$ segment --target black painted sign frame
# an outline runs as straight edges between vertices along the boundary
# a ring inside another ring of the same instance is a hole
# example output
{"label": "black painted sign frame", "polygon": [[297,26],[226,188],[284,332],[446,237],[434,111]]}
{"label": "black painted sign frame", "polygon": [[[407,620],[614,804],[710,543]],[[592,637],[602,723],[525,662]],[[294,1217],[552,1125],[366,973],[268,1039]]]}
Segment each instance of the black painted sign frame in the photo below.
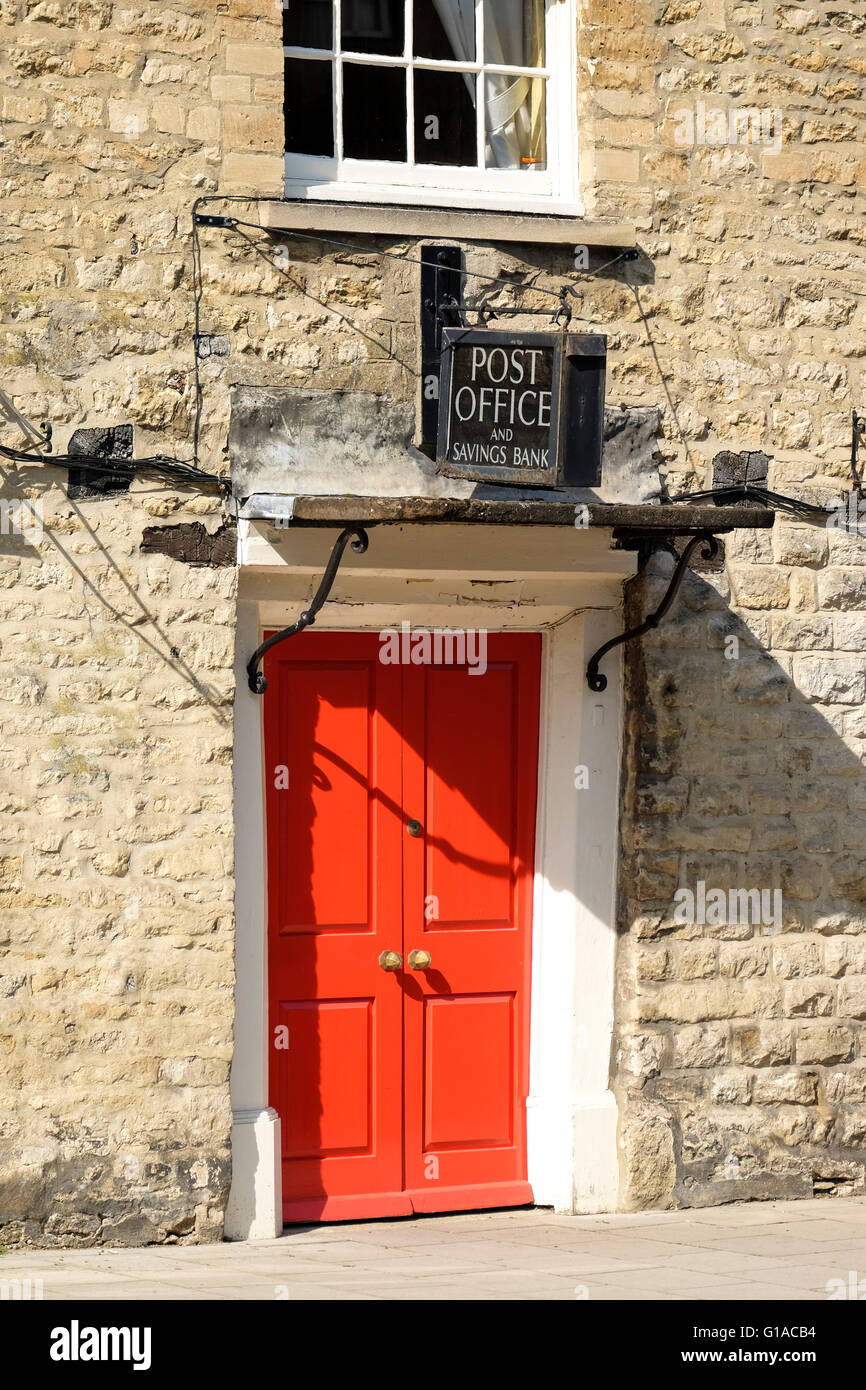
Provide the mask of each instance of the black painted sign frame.
{"label": "black painted sign frame", "polygon": [[[512,486],[553,488],[597,486],[600,481],[607,339],[602,335],[565,333],[561,331],[518,333],[487,329],[445,328],[443,332],[437,470],[443,476]],[[540,418],[549,377],[549,420],[527,424],[521,410],[534,410]],[[538,463],[546,447],[548,466]],[[477,417],[491,412],[486,426]],[[513,461],[518,452],[526,457],[519,463]],[[540,387],[533,400],[531,387]]]}

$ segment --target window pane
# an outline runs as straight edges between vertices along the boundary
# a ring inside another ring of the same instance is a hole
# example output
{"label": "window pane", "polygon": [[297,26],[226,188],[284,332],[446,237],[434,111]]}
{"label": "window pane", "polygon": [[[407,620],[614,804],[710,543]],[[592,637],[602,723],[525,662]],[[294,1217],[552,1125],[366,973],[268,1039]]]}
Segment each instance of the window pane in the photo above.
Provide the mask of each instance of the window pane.
{"label": "window pane", "polygon": [[343,63],[343,141],[345,157],[366,160],[407,161],[407,145],[406,76],[404,70],[378,66]]}
{"label": "window pane", "polygon": [[334,145],[332,84],[333,64],[328,61],[311,61],[295,58],[286,58],[284,91],[285,131],[286,151],[298,154],[333,157],[335,152]]}
{"label": "window pane", "polygon": [[283,17],[283,45],[331,50],[333,46],[333,0],[284,0]]}
{"label": "window pane", "polygon": [[484,0],[485,48],[485,63],[519,66],[542,66],[545,60],[545,0]]}
{"label": "window pane", "polygon": [[413,0],[413,18],[414,52],[416,56],[445,60],[474,61],[476,54],[475,29],[475,0]]}
{"label": "window pane", "polygon": [[487,137],[486,162],[488,168],[522,169],[528,171],[546,169],[546,79],[492,75],[485,78],[486,106],[485,116]]}
{"label": "window pane", "polygon": [[402,56],[404,52],[404,0],[342,0],[341,46],[343,50],[392,56]]}
{"label": "window pane", "polygon": [[452,165],[477,167],[477,152],[475,106],[473,98],[475,87],[474,75],[417,70],[414,75],[415,142],[415,161],[420,164]]}

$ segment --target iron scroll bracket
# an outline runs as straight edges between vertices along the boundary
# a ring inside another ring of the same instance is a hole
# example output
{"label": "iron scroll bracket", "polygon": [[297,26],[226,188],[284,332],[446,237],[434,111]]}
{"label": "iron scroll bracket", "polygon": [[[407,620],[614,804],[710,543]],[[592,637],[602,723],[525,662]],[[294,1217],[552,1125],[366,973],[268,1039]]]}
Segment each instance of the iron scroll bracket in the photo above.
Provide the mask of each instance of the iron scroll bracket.
{"label": "iron scroll bracket", "polygon": [[589,661],[586,672],[587,683],[592,691],[599,693],[605,690],[608,684],[607,677],[598,670],[600,661],[609,651],[658,627],[671,606],[683,581],[693,553],[699,545],[704,544],[703,558],[710,561],[718,554],[719,544],[715,536],[707,531],[701,531],[691,537],[684,549],[673,572],[669,586],[658,608],[639,625],[624,631],[601,646],[593,655]]}
{"label": "iron scroll bracket", "polygon": [[348,527],[341,532],[334,545],[320,584],[308,609],[303,612],[295,623],[273,634],[257,648],[247,664],[248,685],[253,694],[263,694],[267,688],[267,681],[259,666],[263,657],[271,648],[314,624],[318,613],[328,598],[346,548],[351,540],[351,549],[360,555],[367,551],[369,542],[366,531],[359,527]]}

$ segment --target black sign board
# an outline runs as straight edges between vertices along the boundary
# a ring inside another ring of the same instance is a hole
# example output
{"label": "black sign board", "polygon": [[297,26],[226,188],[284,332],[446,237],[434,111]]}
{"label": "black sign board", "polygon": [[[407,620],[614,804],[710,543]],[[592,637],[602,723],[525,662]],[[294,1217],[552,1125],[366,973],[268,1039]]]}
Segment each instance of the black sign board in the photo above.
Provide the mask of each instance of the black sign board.
{"label": "black sign board", "polygon": [[516,334],[483,329],[472,330],[453,328],[443,330],[443,343],[437,459],[438,471],[446,476],[523,486],[595,486],[600,482],[606,353],[606,337],[557,332]]}

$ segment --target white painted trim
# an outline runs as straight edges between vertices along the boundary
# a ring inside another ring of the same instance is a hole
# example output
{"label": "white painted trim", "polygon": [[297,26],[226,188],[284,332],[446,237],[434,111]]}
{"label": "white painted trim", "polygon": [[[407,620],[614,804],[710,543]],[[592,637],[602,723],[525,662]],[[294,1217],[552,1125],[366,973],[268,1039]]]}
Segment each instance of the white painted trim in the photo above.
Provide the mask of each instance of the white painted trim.
{"label": "white painted trim", "polygon": [[[528,1141],[529,1177],[537,1203],[565,1212],[611,1211],[618,1205],[617,1111],[609,1080],[613,1025],[618,795],[622,717],[622,683],[617,651],[604,658],[609,687],[601,696],[589,693],[584,677],[588,656],[620,627],[621,584],[636,564],[632,554],[605,550],[608,534],[534,537],[523,528],[478,528],[470,551],[459,528],[382,528],[368,555],[346,561],[349,569],[316,623],[320,630],[375,630],[402,622],[543,632],[543,656],[537,843],[533,910]],[[267,1106],[265,859],[261,702],[247,688],[245,666],[265,626],[291,621],[315,586],[333,540],[330,531],[287,531],[273,545],[255,523],[241,527],[235,750],[237,877],[237,995],[232,1091],[235,1125],[230,1233],[235,1239],[273,1234],[281,1222],[279,1128],[261,1120]],[[509,602],[478,603],[477,581],[520,569],[524,591]],[[574,789],[574,769],[581,763],[589,767],[589,790]],[[454,555],[463,555],[463,570],[454,567]]]}
{"label": "white painted trim", "polygon": [[[594,610],[575,615],[548,633],[544,650],[533,937],[530,1090],[528,1105],[529,1172],[536,1202],[563,1212],[614,1211],[618,1200],[615,1099],[609,1088],[613,1011],[618,805],[622,696],[620,668],[614,653],[604,661],[609,686],[601,696],[588,691],[584,675],[589,655],[618,629],[619,612]],[[589,771],[589,788],[575,790],[575,770],[583,764]]]}
{"label": "white painted trim", "polygon": [[233,770],[235,819],[236,938],[235,943],[235,1032],[230,1086],[233,1115],[232,1142],[232,1180],[225,1227],[227,1239],[273,1238],[282,1230],[280,1151],[280,1120],[268,1104],[266,905],[266,872],[261,701],[248,690],[245,668],[246,656],[258,645],[258,605],[240,600],[237,604]]}
{"label": "white painted trim", "polygon": [[269,1107],[233,1111],[232,1144],[233,1174],[240,1179],[232,1182],[225,1223],[225,1235],[227,1240],[274,1239],[282,1230],[281,1207],[280,1120],[276,1111]]}
{"label": "white painted trim", "polygon": [[[526,196],[524,190],[498,191],[489,189],[485,192],[447,187],[401,185],[396,183],[373,185],[368,183],[286,177],[284,185],[284,197],[291,201],[361,204],[368,203],[372,206],[386,205],[381,213],[382,231],[387,233],[389,220],[395,208],[431,208],[462,212],[479,212],[579,218],[584,217],[585,205],[580,197]],[[580,244],[579,236],[563,238],[562,244]],[[528,225],[525,239],[531,240],[532,230]],[[490,229],[490,240],[497,240],[494,229]],[[517,176],[531,178],[531,174]],[[286,155],[286,168],[290,157]]]}

